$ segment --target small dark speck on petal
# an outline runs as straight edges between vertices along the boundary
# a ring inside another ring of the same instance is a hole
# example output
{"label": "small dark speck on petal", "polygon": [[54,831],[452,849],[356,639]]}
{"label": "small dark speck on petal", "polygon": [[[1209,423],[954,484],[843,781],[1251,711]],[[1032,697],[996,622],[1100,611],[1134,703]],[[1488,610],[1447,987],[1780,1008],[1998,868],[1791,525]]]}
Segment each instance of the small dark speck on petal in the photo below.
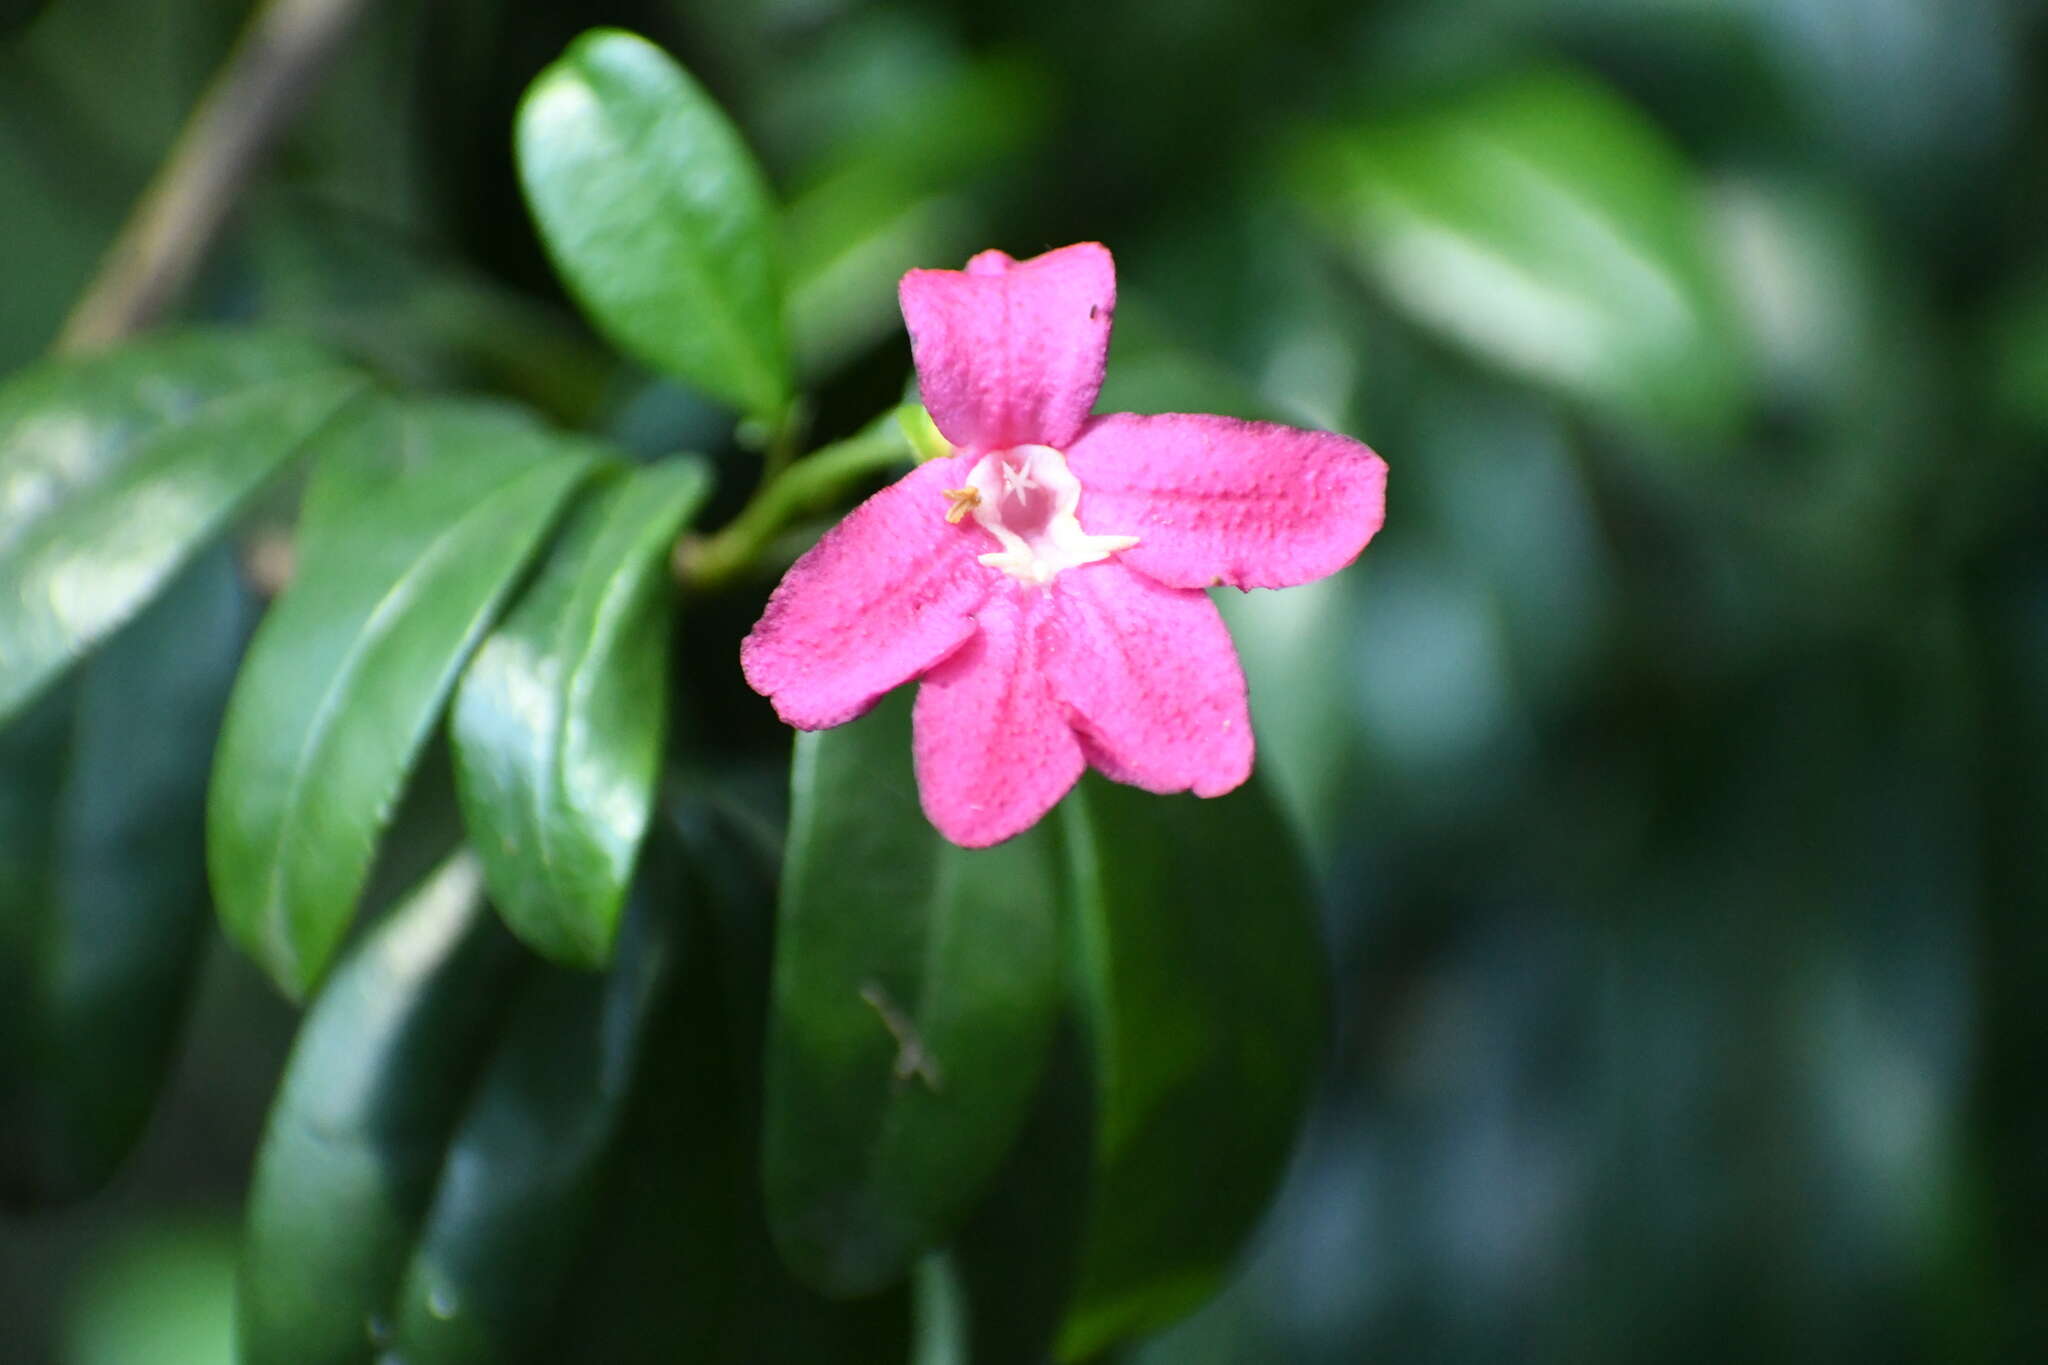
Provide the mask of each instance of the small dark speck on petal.
{"label": "small dark speck on petal", "polygon": [[1089,309],[1089,319],[1093,320],[1097,319],[1099,312],[1099,305],[1091,305]]}

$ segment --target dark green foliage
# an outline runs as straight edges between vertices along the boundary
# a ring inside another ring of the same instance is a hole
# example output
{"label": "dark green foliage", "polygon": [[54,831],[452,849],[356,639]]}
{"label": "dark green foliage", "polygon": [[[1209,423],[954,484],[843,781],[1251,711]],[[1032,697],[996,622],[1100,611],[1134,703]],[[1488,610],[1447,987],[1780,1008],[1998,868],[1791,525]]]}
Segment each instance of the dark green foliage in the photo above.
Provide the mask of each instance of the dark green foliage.
{"label": "dark green foliage", "polygon": [[923,820],[910,767],[910,695],[904,691],[856,723],[798,739],[792,777],[792,811],[779,908],[766,1068],[766,1203],[778,1244],[798,1274],[828,1293],[865,1293],[902,1280],[919,1255],[945,1242],[1015,1138],[1046,1054],[1059,1005],[1058,898],[1049,829],[1039,829],[992,850],[968,851],[949,845]]}
{"label": "dark green foliage", "polygon": [[467,856],[449,863],[364,939],[303,1023],[267,1129],[253,1180],[238,1295],[239,1350],[250,1364],[368,1361],[394,1341],[391,1302],[419,1226],[433,1200],[447,1142],[463,1117],[477,1068],[488,1054],[520,973],[516,951],[481,902],[481,873]]}
{"label": "dark green foliage", "polygon": [[633,34],[598,30],[584,35],[533,84],[519,110],[518,147],[521,182],[553,259],[598,326],[628,353],[765,421],[779,421],[792,396],[771,197],[750,150],[706,91],[659,49]]}
{"label": "dark green foliage", "polygon": [[1086,1049],[1076,1029],[1067,1029],[1058,1040],[1031,1110],[1004,1164],[945,1255],[961,1299],[960,1349],[964,1359],[983,1365],[1037,1365],[1051,1357],[1079,1275],[1093,1168],[1094,1106]]}
{"label": "dark green foliage", "polygon": [[759,987],[769,967],[764,943],[742,929],[771,927],[775,903],[767,869],[726,821],[692,801],[678,837],[657,831],[648,848],[658,873],[679,857],[695,935],[686,973],[665,1002],[635,1087],[633,1108],[608,1173],[590,1248],[545,1358],[601,1364],[686,1361],[720,1365],[802,1365],[824,1359],[856,1365],[896,1365],[906,1359],[910,1329],[908,1293],[903,1288],[855,1301],[828,1300],[795,1280],[775,1250],[763,1215],[758,1097],[764,1017],[733,994]]}
{"label": "dark green foliage", "polygon": [[[642,1058],[656,1020],[683,971],[685,925],[670,890],[655,880],[636,909],[617,968],[604,977],[557,971],[538,972],[523,983],[442,1157],[440,1179],[391,1310],[393,1342],[401,1358],[419,1363],[536,1361],[548,1326],[573,1304],[567,1292],[585,1248],[598,1194],[638,1078],[655,1085]],[[670,1226],[670,1235],[688,1242],[690,1227]]]}
{"label": "dark green foliage", "polygon": [[601,967],[608,958],[648,815],[665,735],[672,585],[669,556],[676,536],[705,496],[709,479],[700,464],[681,459],[620,476],[588,498],[517,605],[483,643],[464,673],[453,707],[452,730],[466,818],[499,911],[516,934],[534,950],[568,966]]}
{"label": "dark green foliage", "polygon": [[1262,785],[1255,782],[1221,799],[1161,798],[1090,777],[1067,805],[1066,829],[1074,886],[1079,988],[1097,1080],[1093,1179],[1076,1289],[1059,1341],[1061,1358],[1086,1361],[1115,1343],[1171,1322],[1211,1295],[1274,1189],[1309,1095],[1326,1029],[1324,977],[1313,904],[1286,827]]}
{"label": "dark green foliage", "polygon": [[0,723],[28,703],[65,668],[145,604],[183,564],[224,531],[240,506],[327,424],[361,385],[318,351],[292,340],[258,334],[197,333],[84,360],[46,363],[11,379],[0,391],[0,602]]}
{"label": "dark green foliage", "polygon": [[15,30],[26,26],[45,8],[50,0],[0,0],[0,38],[5,38]]}
{"label": "dark green foliage", "polygon": [[0,1201],[22,1206],[76,1199],[102,1186],[139,1138],[175,1054],[208,920],[201,839],[209,751],[249,620],[249,606],[227,554],[202,555],[63,687],[0,732],[0,1111],[9,1116],[0,1143]]}
{"label": "dark green foliage", "polygon": [[290,994],[302,995],[319,979],[349,924],[386,817],[458,674],[591,462],[589,451],[498,409],[450,403],[409,405],[379,400],[324,436],[306,497],[294,583],[260,628],[235,690],[217,758],[208,822],[209,867],[224,926]]}
{"label": "dark green foliage", "polygon": [[1721,283],[1706,259],[1699,184],[1651,122],[1599,84],[1565,72],[1545,71],[1484,83],[1455,99],[1321,134],[1310,141],[1299,195],[1327,224],[1332,244],[1415,320],[1490,362],[1646,425],[1717,436],[1731,431],[1744,413],[1744,373]]}

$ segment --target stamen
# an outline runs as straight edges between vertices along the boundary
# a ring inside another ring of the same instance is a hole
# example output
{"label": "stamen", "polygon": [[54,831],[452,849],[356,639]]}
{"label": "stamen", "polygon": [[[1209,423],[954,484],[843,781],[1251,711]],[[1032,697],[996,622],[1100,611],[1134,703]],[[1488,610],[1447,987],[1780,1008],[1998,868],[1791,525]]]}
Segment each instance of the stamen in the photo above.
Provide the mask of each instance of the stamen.
{"label": "stamen", "polygon": [[981,494],[978,489],[971,487],[943,490],[945,496],[951,504],[945,515],[945,520],[950,524],[959,524],[976,507],[981,504]]}
{"label": "stamen", "polygon": [[967,485],[980,494],[971,511],[976,521],[1001,548],[978,556],[980,562],[1027,584],[1043,587],[1066,569],[1102,560],[1137,543],[1135,536],[1091,534],[1079,525],[1076,512],[1083,490],[1058,449],[1030,444],[987,453],[971,470]]}

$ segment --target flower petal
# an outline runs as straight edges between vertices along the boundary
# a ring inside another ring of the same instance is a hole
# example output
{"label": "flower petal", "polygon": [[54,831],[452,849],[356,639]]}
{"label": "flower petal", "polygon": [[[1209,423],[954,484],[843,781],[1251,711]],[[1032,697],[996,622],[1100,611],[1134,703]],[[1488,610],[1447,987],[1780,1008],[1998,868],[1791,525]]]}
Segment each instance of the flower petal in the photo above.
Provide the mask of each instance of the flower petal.
{"label": "flower petal", "polygon": [[926,463],[860,505],[791,566],[741,649],[742,670],[751,686],[770,698],[782,720],[800,729],[820,729],[850,721],[867,711],[881,695],[947,657],[974,632],[973,615],[1001,576],[975,559],[988,537],[973,523],[948,524],[945,489],[961,485],[969,462],[953,457]]}
{"label": "flower petal", "polygon": [[913,713],[914,753],[922,806],[942,835],[965,847],[986,847],[1014,836],[1037,822],[1071,788],[1085,767],[1081,746],[1049,688],[1037,656],[1036,619],[1045,611],[1046,595],[1036,592],[995,592],[978,615],[980,629],[972,640],[928,674],[920,687]]}
{"label": "flower petal", "polygon": [[1216,416],[1112,414],[1093,420],[1067,453],[1069,467],[1085,487],[1077,516],[1090,533],[1137,535],[1139,544],[1121,553],[1121,561],[1170,586],[1192,588],[1226,584],[1240,588],[1292,586],[1326,576],[1350,563],[1379,529],[1384,517],[1386,466],[1367,446],[1344,435]]}
{"label": "flower petal", "polygon": [[1216,606],[1199,590],[1167,587],[1114,561],[1068,570],[1058,578],[1039,630],[1041,657],[1055,697],[1067,708],[1089,761],[1109,778],[1161,793],[1191,790],[1202,796],[1218,796],[1242,784],[1251,771],[1254,749],[1245,682],[1233,644]]}
{"label": "flower petal", "polygon": [[1103,377],[1116,294],[1113,258],[1101,244],[1083,242],[1019,262],[998,251],[982,252],[962,271],[912,270],[903,277],[898,294],[911,339],[922,399],[940,431],[958,447],[976,452],[1034,443],[1063,448],[1078,434],[1091,411]]}

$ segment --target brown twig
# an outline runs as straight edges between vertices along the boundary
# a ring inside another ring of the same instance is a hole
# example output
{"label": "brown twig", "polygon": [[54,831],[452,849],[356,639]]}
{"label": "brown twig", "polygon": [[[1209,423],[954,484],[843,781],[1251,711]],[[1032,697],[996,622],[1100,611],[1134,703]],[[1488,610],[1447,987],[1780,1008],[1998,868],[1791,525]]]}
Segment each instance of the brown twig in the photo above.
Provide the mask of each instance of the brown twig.
{"label": "brown twig", "polygon": [[892,1069],[893,1078],[899,1083],[920,1078],[929,1090],[937,1094],[944,1086],[937,1058],[930,1053],[914,1023],[896,1006],[879,983],[869,981],[860,986],[860,998],[875,1011],[895,1041],[898,1050]]}
{"label": "brown twig", "polygon": [[181,131],[173,149],[145,191],[91,284],[65,323],[55,346],[62,353],[98,349],[147,328],[178,300],[221,233],[234,201],[275,141],[303,107],[339,51],[349,29],[370,0],[268,0],[255,15]]}

